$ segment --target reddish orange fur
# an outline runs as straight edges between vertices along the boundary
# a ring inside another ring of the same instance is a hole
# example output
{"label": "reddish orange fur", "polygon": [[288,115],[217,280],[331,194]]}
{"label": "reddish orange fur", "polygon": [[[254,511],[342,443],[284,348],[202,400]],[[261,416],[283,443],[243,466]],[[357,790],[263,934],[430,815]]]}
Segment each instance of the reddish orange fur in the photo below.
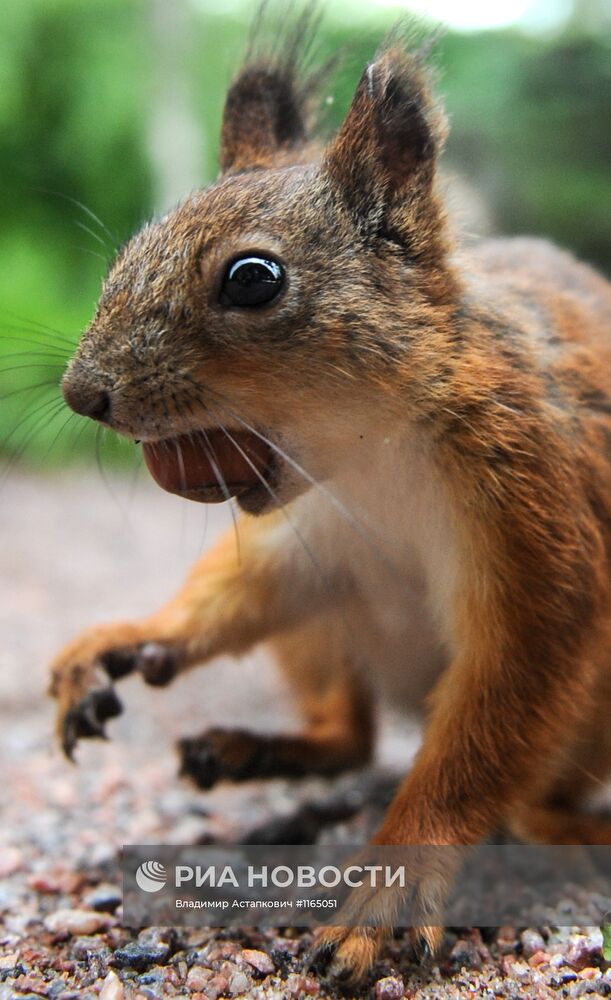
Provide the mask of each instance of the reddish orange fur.
{"label": "reddish orange fur", "polygon": [[[113,427],[130,436],[164,437],[214,423],[221,398],[259,427],[280,428],[318,478],[334,482],[334,469],[378,413],[386,428],[414,428],[444,492],[456,548],[456,577],[440,603],[449,662],[431,697],[423,746],[375,838],[380,843],[473,844],[504,823],[534,838],[611,843],[609,825],[576,815],[584,795],[611,772],[610,589],[611,509],[610,286],[590,269],[541,241],[488,241],[471,252],[456,247],[436,191],[435,169],[446,128],[420,59],[391,48],[366,70],[342,129],[317,163],[300,112],[292,127],[281,115],[300,106],[292,69],[250,68],[234,87],[227,109],[221,160],[229,175],[135,237],[119,257],[108,278],[98,311],[66,379],[67,395],[102,383],[113,395]],[[224,652],[241,653],[257,641],[271,640],[307,717],[304,738],[276,744],[275,767],[298,771],[302,753],[322,772],[366,761],[372,747],[371,709],[348,650],[342,648],[340,616],[357,623],[365,606],[360,586],[343,566],[331,565],[333,602],[307,561],[275,543],[284,524],[281,511],[241,521],[241,564],[229,538],[197,566],[181,593],[161,611],[140,623],[97,629],[72,643],[54,663],[53,693],[59,698],[59,731],[91,685],[99,657],[116,647],[135,651],[151,640],[174,651],[176,672]],[[218,312],[215,283],[227,257],[253,246],[280,254],[294,280],[282,302],[260,315]],[[319,947],[333,953],[335,971],[361,976],[374,958],[383,934],[337,927],[323,932]],[[306,483],[285,467],[279,499],[297,517]],[[226,752],[244,773],[252,748],[237,737]],[[261,95],[270,76],[284,103],[271,109]],[[203,386],[187,414],[176,402],[190,385]],[[148,332],[157,321],[176,332],[149,347]],[[439,928],[427,927],[420,934],[433,947],[439,941]]]}

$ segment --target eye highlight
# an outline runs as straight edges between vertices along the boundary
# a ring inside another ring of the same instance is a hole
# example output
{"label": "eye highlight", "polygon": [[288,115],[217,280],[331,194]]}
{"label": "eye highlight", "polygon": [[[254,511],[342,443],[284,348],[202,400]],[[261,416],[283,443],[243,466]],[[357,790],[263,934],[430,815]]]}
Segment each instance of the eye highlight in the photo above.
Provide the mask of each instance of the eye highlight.
{"label": "eye highlight", "polygon": [[269,257],[254,254],[237,258],[228,266],[224,276],[220,292],[220,301],[222,305],[242,307],[254,307],[272,302],[283,289],[285,282],[284,268],[277,262]]}

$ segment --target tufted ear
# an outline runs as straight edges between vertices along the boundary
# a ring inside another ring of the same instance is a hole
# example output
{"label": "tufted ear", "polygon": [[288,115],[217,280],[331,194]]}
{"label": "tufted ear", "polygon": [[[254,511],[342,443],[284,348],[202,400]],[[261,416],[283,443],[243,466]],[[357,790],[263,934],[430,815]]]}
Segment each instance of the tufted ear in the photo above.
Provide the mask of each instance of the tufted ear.
{"label": "tufted ear", "polygon": [[271,55],[256,53],[260,35],[268,33],[265,19],[268,5],[264,2],[259,9],[245,65],[230,87],[226,98],[221,133],[220,164],[223,173],[270,166],[298,161],[308,141],[312,106],[317,90],[332,68],[330,63],[313,73],[306,74],[304,70],[319,20],[316,4],[309,2],[298,17],[285,16],[285,26],[275,38]]}
{"label": "tufted ear", "polygon": [[326,151],[324,168],[341,198],[352,212],[358,225],[368,228],[378,223],[390,212],[396,213],[398,205],[409,203],[414,211],[430,196],[436,161],[445,140],[446,120],[442,110],[433,98],[429,72],[420,53],[407,53],[399,48],[390,48],[365,69],[348,112],[338,133]]}

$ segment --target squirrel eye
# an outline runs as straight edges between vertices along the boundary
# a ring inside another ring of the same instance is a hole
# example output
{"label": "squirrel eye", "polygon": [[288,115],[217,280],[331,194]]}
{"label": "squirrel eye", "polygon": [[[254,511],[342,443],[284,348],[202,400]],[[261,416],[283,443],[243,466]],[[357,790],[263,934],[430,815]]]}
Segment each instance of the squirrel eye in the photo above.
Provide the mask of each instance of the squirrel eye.
{"label": "squirrel eye", "polygon": [[282,290],[285,278],[284,269],[274,260],[257,256],[249,256],[236,259],[228,267],[223,280],[219,299],[223,305],[246,307],[257,306],[271,302]]}

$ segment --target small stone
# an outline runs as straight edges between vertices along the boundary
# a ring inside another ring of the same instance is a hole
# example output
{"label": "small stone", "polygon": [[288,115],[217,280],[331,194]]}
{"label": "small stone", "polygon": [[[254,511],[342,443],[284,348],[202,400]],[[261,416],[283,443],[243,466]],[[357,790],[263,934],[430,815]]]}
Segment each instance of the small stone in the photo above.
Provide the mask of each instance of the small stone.
{"label": "small stone", "polygon": [[121,902],[122,897],[120,889],[116,886],[106,883],[102,883],[83,896],[83,900],[87,907],[92,910],[113,913]]}
{"label": "small stone", "polygon": [[115,972],[110,970],[104,980],[99,995],[99,1000],[124,1000],[125,993],[123,985]]}
{"label": "small stone", "polygon": [[119,968],[127,968],[142,972],[152,965],[162,965],[166,963],[169,957],[170,951],[169,945],[163,941],[158,944],[146,944],[138,942],[131,942],[123,947],[116,950],[113,955],[111,963]]}
{"label": "small stone", "polygon": [[389,976],[381,979],[375,985],[375,996],[376,1000],[400,1000],[404,996],[405,988],[402,978]]}
{"label": "small stone", "polygon": [[505,967],[506,974],[507,974],[521,980],[529,977],[531,972],[530,968],[524,961],[513,961],[509,960]]}
{"label": "small stone", "polygon": [[224,974],[218,973],[208,982],[205,993],[208,1000],[216,1000],[220,996],[226,994],[229,988],[229,982],[227,978]]}
{"label": "small stone", "polygon": [[545,943],[543,937],[538,931],[527,929],[520,934],[520,939],[522,946],[524,957],[529,958],[539,951],[545,950]]}
{"label": "small stone", "polygon": [[287,978],[284,985],[288,993],[292,996],[299,996],[304,990],[305,976],[295,973],[291,973]]}
{"label": "small stone", "polygon": [[550,956],[547,952],[543,950],[539,950],[529,957],[529,965],[534,968],[545,965],[549,963]]}
{"label": "small stone", "polygon": [[74,939],[71,949],[71,956],[80,961],[86,960],[93,954],[97,954],[109,950],[105,939],[99,936],[85,936]]}
{"label": "small stone", "polygon": [[64,933],[76,936],[93,934],[98,931],[108,928],[114,921],[108,914],[102,914],[98,912],[78,909],[61,909],[47,916],[44,922],[47,929],[53,933]]}
{"label": "small stone", "polygon": [[305,993],[306,996],[318,996],[320,991],[317,981],[307,976],[303,976],[297,972],[291,972],[283,985],[291,996],[300,997]]}
{"label": "small stone", "polygon": [[464,967],[468,969],[473,969],[480,970],[482,965],[481,958],[478,948],[472,941],[461,938],[456,942],[449,955],[449,961],[452,967],[457,968]]}
{"label": "small stone", "polygon": [[229,991],[232,997],[247,992],[250,987],[250,982],[248,977],[242,972],[236,972],[231,978],[229,982]]}
{"label": "small stone", "polygon": [[244,949],[241,955],[242,959],[263,976],[271,974],[276,970],[273,962],[269,955],[262,951],[254,949]]}
{"label": "small stone", "polygon": [[213,975],[212,971],[201,966],[193,966],[189,971],[186,980],[186,985],[191,991],[203,992],[208,985]]}
{"label": "small stone", "polygon": [[579,978],[586,980],[592,980],[597,978],[602,975],[599,969],[592,967],[586,967],[579,972]]}
{"label": "small stone", "polygon": [[599,957],[601,953],[602,936],[600,942],[592,936],[579,935],[572,938],[565,952],[566,961],[568,965],[577,970],[592,966],[592,960]]}

